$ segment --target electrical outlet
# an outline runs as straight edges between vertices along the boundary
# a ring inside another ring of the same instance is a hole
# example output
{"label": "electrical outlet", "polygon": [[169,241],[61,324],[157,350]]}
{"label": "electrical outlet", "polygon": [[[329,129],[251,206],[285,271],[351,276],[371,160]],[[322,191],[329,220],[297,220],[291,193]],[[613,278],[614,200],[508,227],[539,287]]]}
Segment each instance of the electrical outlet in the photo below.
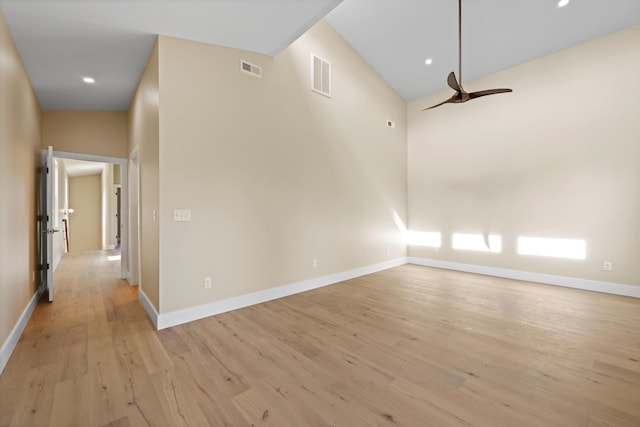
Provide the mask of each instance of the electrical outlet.
{"label": "electrical outlet", "polygon": [[606,271],[612,271],[613,269],[613,263],[610,261],[604,261],[603,266],[603,270]]}
{"label": "electrical outlet", "polygon": [[210,277],[205,277],[204,280],[204,288],[207,289],[211,289],[212,287],[212,278]]}
{"label": "electrical outlet", "polygon": [[317,260],[318,259],[313,259],[312,262],[312,266],[314,269],[317,268],[318,265]]}

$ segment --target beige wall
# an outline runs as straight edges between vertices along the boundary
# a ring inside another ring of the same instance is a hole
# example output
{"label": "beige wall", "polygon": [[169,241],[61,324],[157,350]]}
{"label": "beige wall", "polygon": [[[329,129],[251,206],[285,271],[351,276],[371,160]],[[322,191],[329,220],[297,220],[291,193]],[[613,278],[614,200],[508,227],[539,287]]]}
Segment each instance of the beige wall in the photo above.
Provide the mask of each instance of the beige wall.
{"label": "beige wall", "polygon": [[[158,76],[159,56],[157,43],[150,56],[129,109],[129,150],[136,165],[132,169],[130,180],[139,180],[139,205],[137,200],[130,201],[130,232],[133,239],[139,234],[139,242],[133,242],[131,246],[131,256],[137,258],[137,248],[140,248],[139,286],[158,312],[159,310],[159,230],[158,226],[159,172],[159,84]],[[132,259],[129,265],[138,263]],[[135,197],[135,191],[130,193]]]}
{"label": "beige wall", "polygon": [[33,274],[39,280],[36,270],[38,259],[36,240],[37,233],[35,228],[37,175],[41,160],[40,108],[3,16],[0,11],[0,272],[0,349],[6,341],[35,292],[36,284],[33,279]]}
{"label": "beige wall", "polygon": [[43,132],[42,147],[53,146],[55,151],[94,155],[107,157],[122,158],[128,158],[127,143],[127,132],[128,120],[126,112],[116,111],[44,111],[42,115],[42,128]]}
{"label": "beige wall", "polygon": [[[118,164],[114,164],[113,167],[113,184],[121,184],[121,166]],[[128,151],[128,146],[127,149]]]}
{"label": "beige wall", "polygon": [[[640,166],[640,78],[640,25],[627,30],[466,84],[469,91],[499,87],[513,87],[514,93],[489,97],[458,105],[448,105],[426,112],[419,111],[451,95],[447,92],[409,103],[409,226],[413,231],[439,231],[443,233],[443,248],[439,251],[417,247],[410,247],[411,256],[635,285],[640,285]],[[586,239],[587,259],[578,261],[516,255],[516,241],[519,236]],[[493,233],[503,236],[502,254],[475,253],[450,250],[450,237],[452,232]],[[614,262],[613,272],[602,271],[604,260]]]}
{"label": "beige wall", "polygon": [[102,249],[101,240],[101,221],[102,217],[101,212],[102,207],[101,174],[95,174],[93,175],[71,177],[69,181],[69,202],[70,208],[74,209],[74,213],[70,216],[69,233],[69,252],[73,253],[77,253],[90,250],[98,250]]}
{"label": "beige wall", "polygon": [[[322,21],[275,58],[232,49],[160,36],[159,41],[160,86],[159,219],[160,223],[160,313],[164,313],[373,264],[406,256],[406,245],[394,218],[394,212],[406,223],[406,104],[326,22]],[[333,64],[333,99],[316,94],[310,90],[310,57],[312,52]],[[262,80],[239,71],[241,58],[263,67]],[[173,209],[192,209],[192,222],[172,222]],[[203,289],[203,277],[213,277],[213,289]],[[385,127],[388,119],[398,122],[396,131]],[[318,267],[312,268],[312,259],[317,259]],[[141,223],[151,222],[148,216]]]}

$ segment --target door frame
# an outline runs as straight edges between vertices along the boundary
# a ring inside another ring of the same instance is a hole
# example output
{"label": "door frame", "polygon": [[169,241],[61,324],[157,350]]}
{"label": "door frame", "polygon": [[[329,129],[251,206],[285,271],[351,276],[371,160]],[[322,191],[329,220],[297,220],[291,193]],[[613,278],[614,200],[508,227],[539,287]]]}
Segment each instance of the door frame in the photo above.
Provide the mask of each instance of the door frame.
{"label": "door frame", "polygon": [[115,234],[116,242],[115,247],[121,247],[122,233],[122,184],[113,184],[111,191],[114,198],[114,204],[115,218],[110,218],[113,220],[115,219],[115,223],[116,235]]}
{"label": "door frame", "polygon": [[121,195],[121,249],[121,267],[120,278],[127,279],[129,267],[128,263],[129,255],[129,247],[128,240],[129,232],[128,222],[129,214],[127,181],[128,183],[128,158],[123,158],[102,156],[67,152],[57,151],[53,150],[53,158],[87,161],[116,164],[120,165],[120,185],[122,186]]}
{"label": "door frame", "polygon": [[40,228],[41,238],[41,264],[43,285],[45,290],[47,290],[49,303],[53,301],[54,297],[53,268],[53,233],[60,230],[54,229],[53,202],[53,177],[54,173],[53,164],[53,154],[52,147],[42,150],[42,192],[41,197],[42,211],[40,217],[41,224]]}

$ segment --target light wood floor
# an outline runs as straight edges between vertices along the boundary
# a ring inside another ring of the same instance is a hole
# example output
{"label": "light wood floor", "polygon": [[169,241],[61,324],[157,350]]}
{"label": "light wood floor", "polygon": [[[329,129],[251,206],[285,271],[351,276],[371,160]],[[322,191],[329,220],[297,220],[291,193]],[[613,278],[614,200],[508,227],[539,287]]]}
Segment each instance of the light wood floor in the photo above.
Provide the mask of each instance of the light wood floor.
{"label": "light wood floor", "polygon": [[117,279],[119,264],[107,262],[104,252],[67,256],[56,273],[57,294],[54,304],[40,302],[0,380],[0,425],[20,426],[330,426],[438,426],[461,425],[490,426],[640,426],[640,300],[407,265],[373,275],[158,332],[154,331],[137,299],[137,289]]}

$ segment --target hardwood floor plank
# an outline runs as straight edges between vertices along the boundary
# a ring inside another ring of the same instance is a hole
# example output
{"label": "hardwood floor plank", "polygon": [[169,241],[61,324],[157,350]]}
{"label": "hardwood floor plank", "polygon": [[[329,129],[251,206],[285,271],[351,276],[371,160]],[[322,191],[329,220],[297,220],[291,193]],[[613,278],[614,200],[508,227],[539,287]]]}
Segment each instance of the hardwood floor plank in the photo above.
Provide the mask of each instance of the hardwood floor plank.
{"label": "hardwood floor plank", "polygon": [[189,347],[177,332],[177,328],[172,328],[168,329],[165,329],[157,332],[158,338],[169,356],[175,356],[189,351]]}
{"label": "hardwood floor plank", "polygon": [[52,426],[79,426],[85,424],[89,418],[89,380],[87,375],[84,375],[62,381],[57,383],[54,391],[51,417],[48,424]]}
{"label": "hardwood floor plank", "polygon": [[62,345],[63,349],[61,355],[63,363],[61,378],[62,381],[87,374],[88,365],[87,352],[88,347],[87,328],[87,323],[75,323],[66,328]]}
{"label": "hardwood floor plank", "polygon": [[146,369],[149,374],[170,369],[173,365],[165,349],[162,345],[155,331],[148,325],[145,327],[133,327],[129,328],[129,333],[133,343],[136,346],[135,353],[139,355],[142,364]]}
{"label": "hardwood floor plank", "polygon": [[255,388],[252,388],[232,398],[233,402],[242,414],[245,420],[247,425],[256,426],[281,426],[291,424],[290,420],[287,419],[282,411],[277,411],[273,408],[269,409],[271,405],[265,400],[259,390]]}
{"label": "hardwood floor plank", "polygon": [[172,425],[177,426],[207,425],[207,420],[201,412],[197,402],[192,398],[191,389],[184,381],[184,377],[176,373],[172,370],[163,370],[152,375],[154,387],[163,405],[169,419],[173,420]]}
{"label": "hardwood floor plank", "polygon": [[128,409],[125,401],[121,397],[125,390],[121,377],[117,358],[113,349],[110,337],[111,331],[107,324],[103,322],[89,325],[89,342],[87,355],[89,362],[88,368],[90,392],[90,425],[100,426],[118,422],[118,420],[124,419],[128,423],[127,415]]}
{"label": "hardwood floor plank", "polygon": [[128,417],[123,417],[106,424],[104,424],[103,427],[131,427]]}
{"label": "hardwood floor plank", "polygon": [[[55,389],[59,381],[61,368],[61,364],[50,364],[45,366],[36,368],[31,371],[21,379],[22,389],[16,389],[16,394],[7,395],[13,397],[10,401],[14,406],[13,414],[8,423],[8,418],[4,418],[0,419],[0,425],[23,426],[31,426],[48,425],[50,420],[53,407]],[[0,399],[4,400],[8,397],[0,392]]]}

